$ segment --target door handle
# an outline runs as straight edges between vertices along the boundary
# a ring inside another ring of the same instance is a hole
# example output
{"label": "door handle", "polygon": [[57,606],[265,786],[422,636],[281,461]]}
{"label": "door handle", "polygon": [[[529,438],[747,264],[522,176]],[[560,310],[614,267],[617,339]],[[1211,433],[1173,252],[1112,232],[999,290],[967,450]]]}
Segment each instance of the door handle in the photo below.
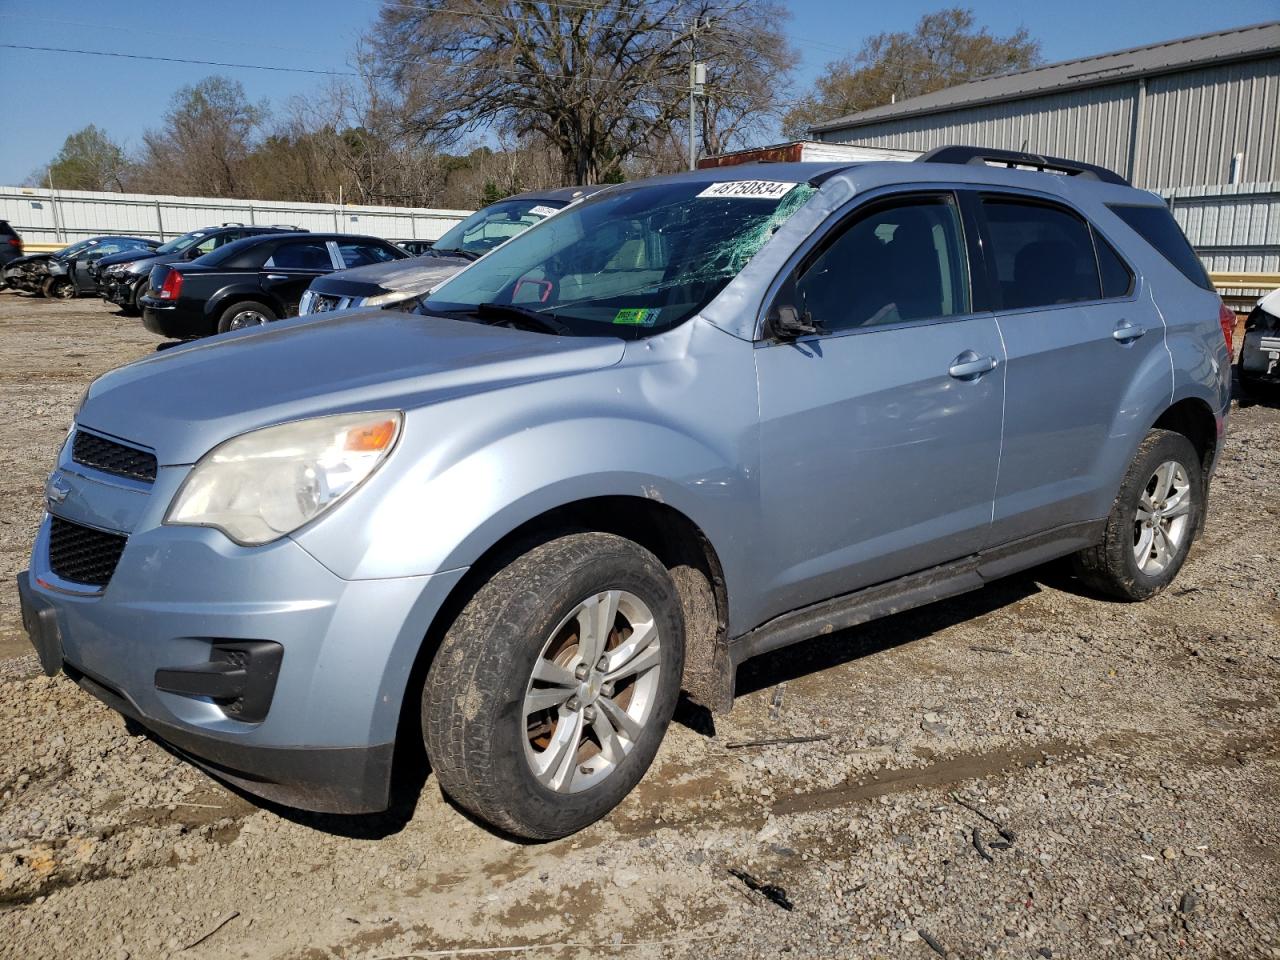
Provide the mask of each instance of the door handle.
{"label": "door handle", "polygon": [[1112,333],[1113,338],[1120,343],[1129,343],[1139,338],[1145,334],[1146,329],[1122,319],[1116,325]]}
{"label": "door handle", "polygon": [[266,277],[267,280],[273,280],[277,281],[290,279],[287,275],[275,274],[267,274]]}
{"label": "door handle", "polygon": [[982,356],[972,350],[966,350],[954,359],[948,371],[951,377],[962,380],[971,381],[994,369],[999,364],[994,356]]}

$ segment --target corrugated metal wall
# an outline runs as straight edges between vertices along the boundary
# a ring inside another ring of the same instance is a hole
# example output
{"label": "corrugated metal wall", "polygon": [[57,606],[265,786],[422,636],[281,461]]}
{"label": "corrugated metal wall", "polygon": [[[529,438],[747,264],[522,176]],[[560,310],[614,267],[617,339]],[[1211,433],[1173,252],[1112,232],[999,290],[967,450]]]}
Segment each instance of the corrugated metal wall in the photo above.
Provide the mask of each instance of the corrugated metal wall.
{"label": "corrugated metal wall", "polygon": [[[823,140],[925,151],[944,144],[961,143],[1055,155],[1099,164],[1126,174],[1136,185],[1151,189],[1230,183],[1232,158],[1239,152],[1244,158],[1236,182],[1251,183],[1280,180],[1280,56],[1261,59],[1007,102],[957,109],[927,116],[907,117],[823,133]],[[1139,130],[1130,155],[1136,119]],[[1141,118],[1134,115],[1141,103]]]}
{"label": "corrugated metal wall", "polygon": [[195,229],[230,221],[261,225],[290,224],[314,231],[375,235],[389,239],[436,239],[471,211],[234,200],[78,191],[57,191],[55,196],[48,188],[0,187],[0,219],[6,220],[29,242],[66,242],[102,234],[128,234],[165,240]]}
{"label": "corrugated metal wall", "polygon": [[948,144],[967,144],[1064,156],[1121,170],[1127,169],[1136,84],[1128,83],[1046,96],[1028,100],[983,105],[934,115],[896,119],[823,134],[823,140],[864,145],[925,151]]}
{"label": "corrugated metal wall", "polygon": [[1147,83],[1143,133],[1139,138],[1133,183],[1151,188],[1198,186],[1230,183],[1232,158],[1238,153],[1244,154],[1236,183],[1280,180],[1280,57],[1151,78]]}

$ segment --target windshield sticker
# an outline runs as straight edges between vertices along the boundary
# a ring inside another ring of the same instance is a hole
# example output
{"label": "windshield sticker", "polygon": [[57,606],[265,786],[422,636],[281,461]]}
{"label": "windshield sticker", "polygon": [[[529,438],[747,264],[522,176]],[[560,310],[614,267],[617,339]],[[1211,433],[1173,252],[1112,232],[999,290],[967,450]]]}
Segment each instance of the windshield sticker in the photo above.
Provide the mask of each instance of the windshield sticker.
{"label": "windshield sticker", "polygon": [[612,322],[615,324],[653,327],[656,323],[661,310],[652,308],[625,308],[618,311]]}
{"label": "windshield sticker", "polygon": [[551,207],[544,205],[538,205],[529,209],[528,214],[531,215],[545,218],[555,213],[557,208]]}
{"label": "windshield sticker", "polygon": [[712,184],[698,194],[696,198],[722,198],[769,199],[778,200],[796,187],[795,183],[755,180],[723,182]]}

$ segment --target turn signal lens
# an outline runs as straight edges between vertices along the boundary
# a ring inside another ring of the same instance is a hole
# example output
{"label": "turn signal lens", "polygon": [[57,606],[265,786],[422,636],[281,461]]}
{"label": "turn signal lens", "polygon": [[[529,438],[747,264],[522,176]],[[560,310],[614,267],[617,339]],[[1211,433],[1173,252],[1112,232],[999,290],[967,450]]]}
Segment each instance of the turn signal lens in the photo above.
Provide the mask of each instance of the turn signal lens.
{"label": "turn signal lens", "polygon": [[389,419],[382,422],[349,430],[346,436],[345,449],[349,451],[366,452],[379,452],[385,450],[394,440],[398,430],[398,420]]}

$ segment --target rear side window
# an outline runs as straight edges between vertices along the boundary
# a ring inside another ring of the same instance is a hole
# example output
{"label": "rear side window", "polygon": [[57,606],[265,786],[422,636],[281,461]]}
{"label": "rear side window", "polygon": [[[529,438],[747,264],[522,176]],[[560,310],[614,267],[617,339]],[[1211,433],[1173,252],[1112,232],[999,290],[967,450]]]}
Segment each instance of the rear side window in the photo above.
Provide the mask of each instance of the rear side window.
{"label": "rear side window", "polygon": [[795,282],[796,306],[830,332],[965,314],[970,311],[963,241],[958,213],[951,197],[917,197],[878,206],[859,215],[818,254]]}
{"label": "rear side window", "polygon": [[1090,228],[1082,219],[1067,210],[1046,204],[987,196],[982,202],[990,240],[989,264],[1002,310],[1024,309],[1100,299],[1101,286]]}
{"label": "rear side window", "polygon": [[1188,279],[1199,287],[1212,291],[1214,287],[1203,265],[1168,209],[1163,206],[1131,205],[1108,205],[1109,209],[1140,235]]}
{"label": "rear side window", "polygon": [[334,269],[327,245],[323,242],[309,241],[282,244],[264,266],[270,268],[316,270],[329,270]]}

